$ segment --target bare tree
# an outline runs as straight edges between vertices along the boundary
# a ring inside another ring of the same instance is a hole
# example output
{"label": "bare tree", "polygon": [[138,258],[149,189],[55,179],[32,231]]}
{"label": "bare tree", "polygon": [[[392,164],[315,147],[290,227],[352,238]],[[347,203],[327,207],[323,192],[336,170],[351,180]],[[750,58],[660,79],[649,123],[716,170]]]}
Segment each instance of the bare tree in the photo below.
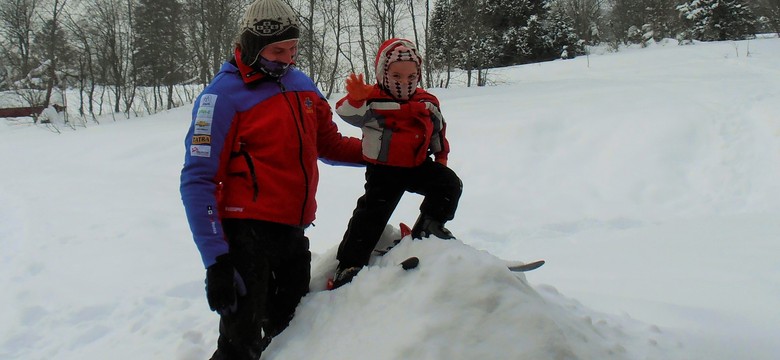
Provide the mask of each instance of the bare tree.
{"label": "bare tree", "polygon": [[42,47],[42,60],[47,64],[46,79],[46,91],[43,106],[48,107],[50,102],[53,89],[60,81],[57,71],[61,55],[68,55],[60,53],[66,48],[61,24],[60,23],[62,13],[68,0],[53,0],[48,19],[44,20],[45,25],[42,32],[37,38],[39,39]]}
{"label": "bare tree", "polygon": [[606,0],[558,0],[555,6],[559,6],[567,16],[573,20],[573,27],[579,38],[590,44],[598,44],[601,40],[601,29],[603,26],[604,14],[604,10],[606,6]]}
{"label": "bare tree", "polygon": [[207,84],[215,75],[224,61],[231,56],[234,48],[234,42],[238,33],[238,23],[251,0],[183,0],[185,14],[183,18],[187,28],[185,34],[187,46],[193,66],[197,69],[199,83]]}
{"label": "bare tree", "polygon": [[398,12],[400,0],[369,0],[370,2],[371,15],[375,21],[376,37],[379,43],[390,38],[396,37],[396,28],[399,11]]}
{"label": "bare tree", "polygon": [[335,0],[335,5],[332,1],[330,5],[336,8],[329,11],[323,11],[327,19],[326,24],[330,24],[330,28],[332,29],[336,48],[334,61],[331,69],[328,89],[326,96],[326,98],[330,98],[335,87],[336,77],[339,65],[339,59],[342,55],[341,46],[342,48],[341,37],[343,28],[342,27],[342,0]]}
{"label": "bare tree", "polygon": [[31,58],[31,53],[32,37],[34,33],[34,17],[39,4],[39,0],[3,0],[0,4],[0,29],[13,45],[14,54],[8,53],[14,57],[6,60],[17,66],[18,72],[17,76],[24,77],[32,69]]}
{"label": "bare tree", "polygon": [[129,115],[129,96],[124,93],[128,88],[128,78],[132,78],[131,74],[132,54],[132,34],[130,16],[128,4],[131,0],[126,3],[121,0],[96,0],[87,4],[87,13],[92,14],[87,18],[89,26],[95,33],[93,46],[97,55],[97,62],[100,66],[98,81],[106,86],[110,86],[113,92],[113,98],[112,102],[114,113],[120,113],[121,100],[125,99],[126,109]]}
{"label": "bare tree", "polygon": [[309,43],[308,61],[308,65],[310,69],[309,74],[310,77],[315,78],[317,77],[318,72],[315,67],[315,59],[314,59],[316,52],[317,44],[316,40],[314,27],[315,7],[315,0],[310,0],[308,5],[308,15],[306,23]]}
{"label": "bare tree", "polygon": [[[71,12],[66,12],[63,25],[69,32],[71,37],[75,39],[74,46],[76,49],[76,58],[78,69],[79,106],[78,111],[80,116],[84,117],[88,111],[91,116],[93,121],[97,122],[94,111],[94,96],[96,84],[95,79],[95,68],[93,58],[94,55],[92,43],[90,36],[90,29],[87,29],[84,21],[73,16]],[[89,110],[85,109],[85,103],[86,103]]]}
{"label": "bare tree", "polygon": [[416,0],[408,0],[407,4],[408,8],[411,18],[414,39],[414,43],[419,47],[420,45],[417,22],[415,11],[415,4]]}
{"label": "bare tree", "polygon": [[370,75],[368,63],[368,58],[366,46],[366,42],[364,25],[363,8],[363,0],[356,0],[355,2],[357,9],[358,21],[359,41],[360,39],[359,46],[361,51],[363,64],[364,68],[364,73],[366,77]]}
{"label": "bare tree", "polygon": [[429,56],[428,52],[430,37],[430,0],[425,0],[425,17],[424,28],[425,50],[424,63],[425,83],[425,87],[432,87],[432,65],[431,56]]}

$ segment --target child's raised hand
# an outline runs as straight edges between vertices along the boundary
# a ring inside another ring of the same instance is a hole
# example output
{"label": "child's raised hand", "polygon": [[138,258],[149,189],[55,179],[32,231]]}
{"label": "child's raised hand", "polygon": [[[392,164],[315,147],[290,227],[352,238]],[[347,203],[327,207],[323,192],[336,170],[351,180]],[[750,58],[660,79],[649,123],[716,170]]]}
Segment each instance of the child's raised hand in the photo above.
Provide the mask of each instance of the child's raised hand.
{"label": "child's raised hand", "polygon": [[357,75],[353,73],[347,78],[345,87],[349,98],[356,101],[362,101],[368,98],[369,94],[373,91],[373,86],[364,83],[364,79],[363,74]]}

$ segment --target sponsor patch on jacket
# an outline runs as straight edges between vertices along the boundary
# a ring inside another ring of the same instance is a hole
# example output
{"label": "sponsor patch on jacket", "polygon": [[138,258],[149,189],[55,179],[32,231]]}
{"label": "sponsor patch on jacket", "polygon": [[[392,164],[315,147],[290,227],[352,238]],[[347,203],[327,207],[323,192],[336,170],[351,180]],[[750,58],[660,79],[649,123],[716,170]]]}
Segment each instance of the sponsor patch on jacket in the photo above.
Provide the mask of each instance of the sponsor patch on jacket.
{"label": "sponsor patch on jacket", "polygon": [[209,107],[213,108],[215,105],[218,95],[212,94],[205,94],[201,96],[200,105],[201,108],[209,108]]}
{"label": "sponsor patch on jacket", "polygon": [[190,146],[190,156],[205,157],[210,157],[211,153],[211,146],[209,145],[194,145]]}
{"label": "sponsor patch on jacket", "polygon": [[201,118],[197,117],[194,123],[194,135],[211,135],[212,119],[210,118]]}
{"label": "sponsor patch on jacket", "polygon": [[306,112],[310,114],[314,112],[313,105],[313,101],[308,97],[306,97],[304,101],[304,104],[306,108]]}
{"label": "sponsor patch on jacket", "polygon": [[211,119],[213,117],[214,109],[213,107],[205,107],[201,106],[198,110],[196,117],[199,118]]}
{"label": "sponsor patch on jacket", "polygon": [[213,94],[203,94],[201,97],[199,106],[194,123],[194,135],[211,135],[211,129],[213,118],[215,104],[218,96]]}
{"label": "sponsor patch on jacket", "polygon": [[192,139],[192,144],[195,145],[204,145],[202,144],[210,145],[211,141],[211,136],[209,135],[194,135]]}

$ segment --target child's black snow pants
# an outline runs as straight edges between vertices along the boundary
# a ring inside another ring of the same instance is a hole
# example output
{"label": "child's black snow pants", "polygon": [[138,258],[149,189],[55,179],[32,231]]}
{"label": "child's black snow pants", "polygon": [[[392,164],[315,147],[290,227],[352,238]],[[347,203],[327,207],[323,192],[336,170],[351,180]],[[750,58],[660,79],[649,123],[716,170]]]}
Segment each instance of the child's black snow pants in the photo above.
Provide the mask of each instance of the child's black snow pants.
{"label": "child's black snow pants", "polygon": [[405,191],[423,195],[424,199],[420,207],[421,214],[443,223],[454,218],[462,190],[462,182],[453,170],[428,158],[423,164],[413,168],[406,168],[371,164],[367,164],[366,173],[365,194],[359,198],[346,232],[340,245],[337,256],[340,268],[359,267],[366,265],[388,221]]}

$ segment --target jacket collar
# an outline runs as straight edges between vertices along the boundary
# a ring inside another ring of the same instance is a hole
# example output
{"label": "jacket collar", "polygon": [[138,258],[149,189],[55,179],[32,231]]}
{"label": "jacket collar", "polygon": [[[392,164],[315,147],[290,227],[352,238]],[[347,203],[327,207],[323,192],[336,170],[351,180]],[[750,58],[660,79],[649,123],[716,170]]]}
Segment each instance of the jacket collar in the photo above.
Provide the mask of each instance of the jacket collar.
{"label": "jacket collar", "polygon": [[241,52],[239,48],[236,48],[234,52],[235,59],[236,65],[243,80],[245,84],[249,84],[260,80],[266,77],[264,73],[249,66],[244,64],[241,60]]}

